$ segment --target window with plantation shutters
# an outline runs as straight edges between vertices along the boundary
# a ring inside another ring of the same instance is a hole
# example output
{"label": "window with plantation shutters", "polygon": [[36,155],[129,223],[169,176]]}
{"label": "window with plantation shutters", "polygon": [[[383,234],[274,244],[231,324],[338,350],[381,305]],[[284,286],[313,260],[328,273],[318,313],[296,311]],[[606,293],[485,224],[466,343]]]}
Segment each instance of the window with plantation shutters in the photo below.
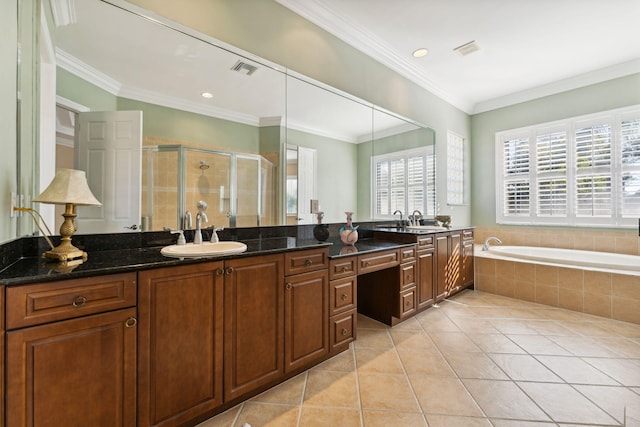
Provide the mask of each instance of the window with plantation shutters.
{"label": "window with plantation shutters", "polygon": [[579,226],[611,226],[618,227],[635,226],[640,215],[640,105],[576,118],[496,133],[496,161],[501,167],[496,170],[496,219],[497,223],[570,225]]}
{"label": "window with plantation shutters", "polygon": [[433,154],[426,149],[417,149],[398,152],[386,155],[377,156],[373,157],[373,207],[375,217],[392,216],[394,211],[399,210],[408,215],[417,209],[425,216],[435,214],[435,171],[433,167]]}
{"label": "window with plantation shutters", "polygon": [[452,132],[447,132],[447,204],[452,205],[462,205],[466,203],[464,189],[465,185],[464,178],[464,146],[465,142],[464,138]]}

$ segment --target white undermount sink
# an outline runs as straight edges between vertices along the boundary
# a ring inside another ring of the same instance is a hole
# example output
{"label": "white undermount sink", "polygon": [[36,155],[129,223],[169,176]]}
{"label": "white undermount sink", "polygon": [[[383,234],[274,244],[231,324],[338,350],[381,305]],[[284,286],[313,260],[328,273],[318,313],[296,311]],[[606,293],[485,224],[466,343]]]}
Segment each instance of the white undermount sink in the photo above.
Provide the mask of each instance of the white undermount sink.
{"label": "white undermount sink", "polygon": [[449,230],[445,227],[430,225],[417,225],[415,226],[406,226],[406,229],[413,230],[438,231],[442,231]]}
{"label": "white undermount sink", "polygon": [[161,249],[161,254],[168,257],[181,258],[193,258],[213,256],[217,256],[230,255],[244,252],[247,248],[245,243],[233,241],[223,241],[221,242],[205,242],[201,244],[188,243],[185,245],[173,245],[167,246]]}

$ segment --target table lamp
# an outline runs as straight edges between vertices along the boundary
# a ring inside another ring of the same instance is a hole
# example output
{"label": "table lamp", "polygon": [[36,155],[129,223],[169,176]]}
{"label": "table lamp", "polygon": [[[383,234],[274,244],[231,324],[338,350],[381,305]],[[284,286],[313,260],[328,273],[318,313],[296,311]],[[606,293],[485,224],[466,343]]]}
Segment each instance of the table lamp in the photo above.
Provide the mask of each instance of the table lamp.
{"label": "table lamp", "polygon": [[89,206],[103,206],[92,193],[88,185],[85,172],[80,170],[68,169],[59,169],[56,174],[53,180],[45,190],[37,197],[32,200],[35,202],[54,204],[65,204],[65,212],[63,213],[64,221],[60,228],[61,244],[48,251],[43,254],[44,258],[54,259],[63,262],[78,258],[87,259],[87,253],[73,246],[71,242],[71,237],[76,230],[76,224],[75,222],[77,205]]}

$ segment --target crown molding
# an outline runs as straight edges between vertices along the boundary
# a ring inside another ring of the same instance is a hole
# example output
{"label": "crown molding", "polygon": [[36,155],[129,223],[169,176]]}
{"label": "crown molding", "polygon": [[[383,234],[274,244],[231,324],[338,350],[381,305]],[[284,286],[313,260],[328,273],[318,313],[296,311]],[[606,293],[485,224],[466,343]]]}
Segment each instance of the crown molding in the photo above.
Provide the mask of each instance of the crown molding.
{"label": "crown molding", "polygon": [[310,3],[293,0],[275,0],[275,1],[357,49],[438,97],[467,113],[473,110],[473,103],[447,92],[425,76],[421,70],[408,60],[396,54],[392,48],[383,40],[373,33],[367,31],[342,17],[320,0]]}
{"label": "crown molding", "polygon": [[510,94],[482,102],[476,104],[471,114],[477,114],[540,98],[602,82],[633,74],[640,73],[640,58],[630,61],[575,76],[526,90]]}
{"label": "crown molding", "polygon": [[77,23],[76,14],[74,0],[50,0],[50,3],[55,24],[58,27],[62,27],[68,25]]}
{"label": "crown molding", "polygon": [[122,85],[116,80],[87,64],[79,60],[75,57],[59,48],[56,48],[56,65],[63,69],[96,86],[112,94],[117,96]]}

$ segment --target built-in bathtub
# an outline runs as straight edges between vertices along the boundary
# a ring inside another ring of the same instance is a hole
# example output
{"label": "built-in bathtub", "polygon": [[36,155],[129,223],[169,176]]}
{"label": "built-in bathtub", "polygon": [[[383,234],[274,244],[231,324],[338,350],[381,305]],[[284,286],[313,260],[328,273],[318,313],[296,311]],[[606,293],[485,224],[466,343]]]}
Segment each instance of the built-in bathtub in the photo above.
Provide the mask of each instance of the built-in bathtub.
{"label": "built-in bathtub", "polygon": [[640,324],[640,256],[602,252],[541,247],[492,245],[488,250],[482,250],[482,245],[475,245],[475,289],[523,300],[629,322]]}
{"label": "built-in bathtub", "polygon": [[584,267],[592,267],[600,269],[619,271],[635,271],[640,272],[640,256],[602,252],[568,249],[522,246],[493,246],[489,248],[489,252],[503,256],[563,265],[563,266]]}

